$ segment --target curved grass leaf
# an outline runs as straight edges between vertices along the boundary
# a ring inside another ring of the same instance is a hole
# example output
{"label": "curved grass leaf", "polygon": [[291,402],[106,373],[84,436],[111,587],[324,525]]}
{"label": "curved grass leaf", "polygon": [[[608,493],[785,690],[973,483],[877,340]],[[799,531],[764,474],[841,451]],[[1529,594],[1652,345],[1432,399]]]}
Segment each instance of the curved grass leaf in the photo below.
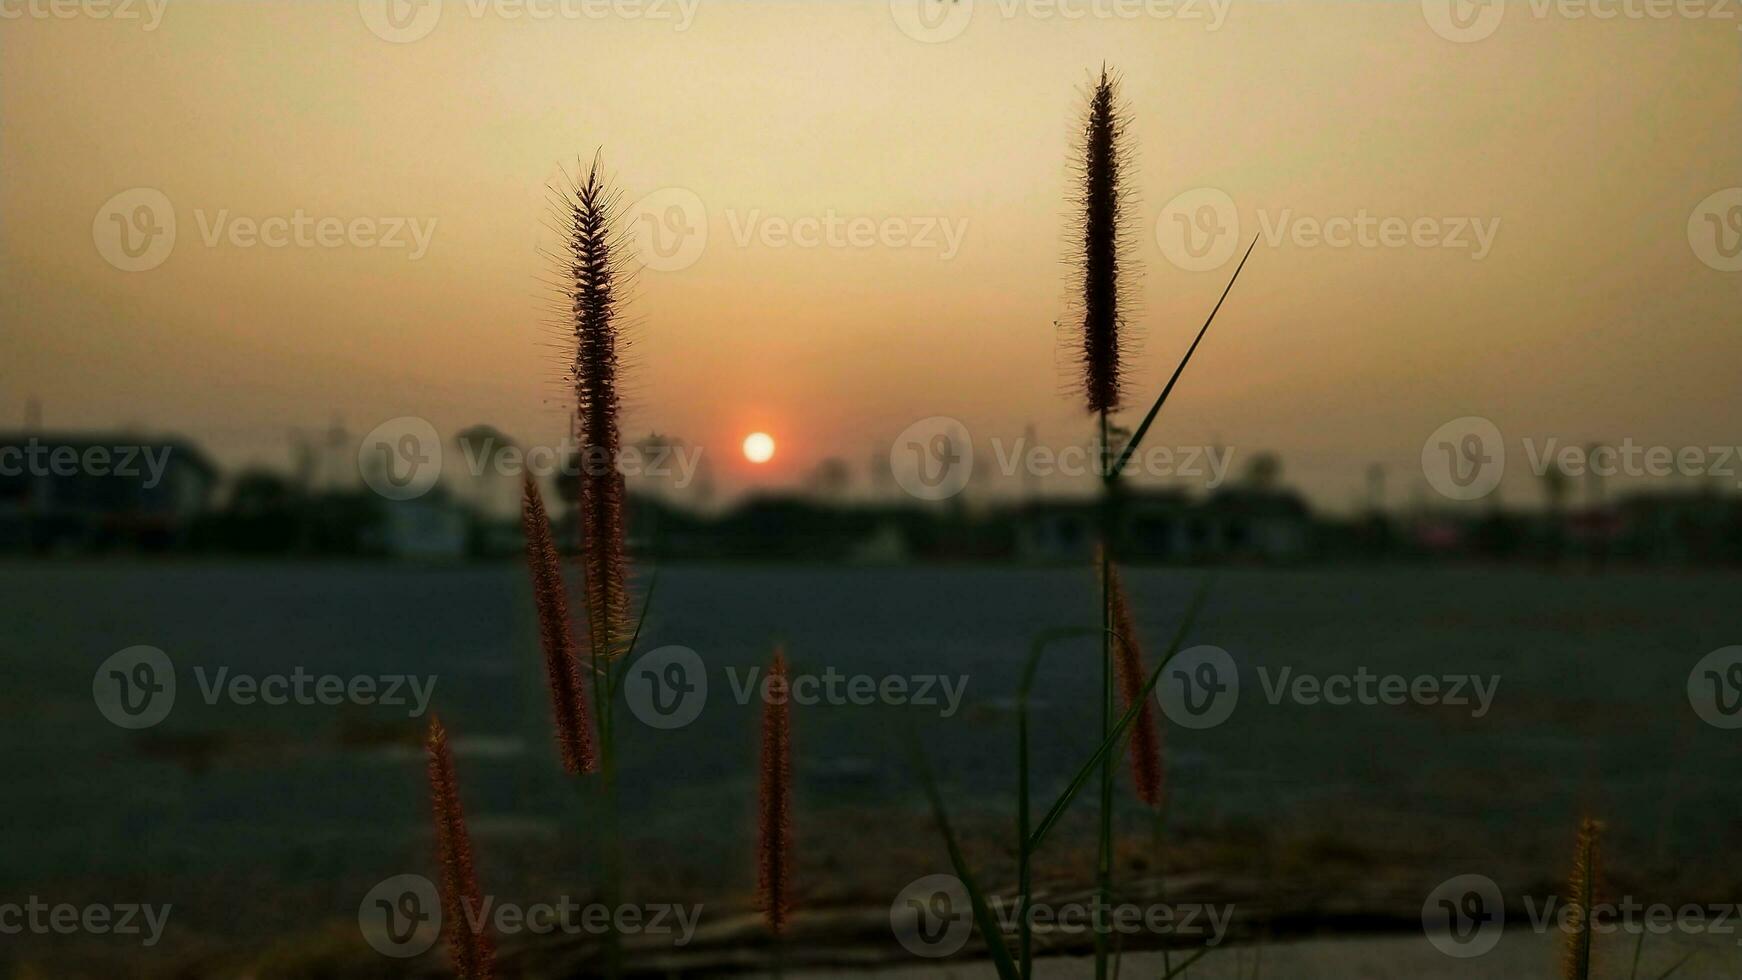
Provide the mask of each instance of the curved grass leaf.
{"label": "curved grass leaf", "polygon": [[1067,639],[1099,636],[1101,631],[1085,627],[1062,627],[1043,631],[1034,637],[1020,678],[1017,699],[1018,737],[1018,871],[1019,884],[1018,907],[1022,913],[1019,917],[1019,965],[1021,976],[1032,977],[1032,930],[1028,910],[1031,887],[1031,850],[1028,845],[1030,826],[1030,795],[1029,700],[1033,682],[1041,657],[1049,646]]}
{"label": "curved grass leaf", "polygon": [[1186,969],[1209,953],[1213,947],[1205,946],[1197,950],[1177,966],[1169,969],[1161,976],[1160,980],[1172,980],[1184,973]]}
{"label": "curved grass leaf", "polygon": [[1256,235],[1213,310],[1162,392],[1125,446],[1109,473],[1108,480],[1116,479],[1120,475],[1156,418],[1164,403],[1170,394],[1232,289],[1259,239]]}
{"label": "curved grass leaf", "polygon": [[[1131,704],[1093,755],[1075,775],[1064,791],[1027,839],[1028,851],[1036,851],[1047,835],[1058,823],[1104,758],[1116,749],[1143,706],[1140,698]],[[1178,650],[1194,624],[1210,590],[1213,579],[1206,578],[1198,588],[1168,648],[1141,691],[1141,699],[1150,696],[1166,667]]]}
{"label": "curved grass leaf", "polygon": [[909,749],[945,844],[957,878],[961,881],[968,894],[974,917],[1001,980],[1022,980],[1011,958],[996,917],[992,913],[960,849],[923,748],[910,727],[906,732]]}

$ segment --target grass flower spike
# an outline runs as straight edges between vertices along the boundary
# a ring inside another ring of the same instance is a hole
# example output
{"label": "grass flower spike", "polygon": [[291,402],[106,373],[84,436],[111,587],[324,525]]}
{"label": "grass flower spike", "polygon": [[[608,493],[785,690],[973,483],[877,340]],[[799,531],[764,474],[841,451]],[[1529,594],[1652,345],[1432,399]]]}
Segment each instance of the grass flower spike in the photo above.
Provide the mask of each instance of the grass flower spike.
{"label": "grass flower spike", "polygon": [[777,648],[769,671],[762,729],[759,826],[759,889],[761,906],[770,929],[777,934],[784,931],[790,909],[791,792],[792,780],[790,750],[790,690],[784,653]]}
{"label": "grass flower spike", "polygon": [[577,398],[576,431],[580,447],[580,524],[587,627],[591,656],[606,660],[619,656],[626,646],[629,610],[624,521],[625,483],[617,465],[620,453],[619,336],[623,246],[616,229],[617,192],[605,182],[596,157],[585,179],[566,200],[568,247],[565,276],[575,349],[571,378]]}
{"label": "grass flower spike", "polygon": [[571,775],[596,772],[598,765],[587,695],[583,685],[570,623],[567,593],[548,516],[535,482],[529,475],[525,480],[523,499],[523,528],[552,707],[554,727],[564,768]]}
{"label": "grass flower spike", "polygon": [[454,970],[462,980],[490,980],[494,972],[494,945],[488,934],[472,927],[473,918],[482,915],[484,907],[472,856],[471,845],[459,796],[452,755],[445,730],[438,718],[432,718],[427,737],[428,777],[431,793],[441,884],[443,925]]}
{"label": "grass flower spike", "polygon": [[1080,272],[1080,290],[1075,299],[1080,306],[1082,332],[1080,353],[1087,409],[1092,414],[1111,413],[1120,407],[1123,384],[1121,359],[1126,329],[1126,252],[1123,225],[1127,203],[1126,170],[1129,160],[1127,121],[1119,97],[1117,80],[1104,67],[1091,95],[1077,160],[1080,182],[1076,204],[1080,221],[1074,259]]}
{"label": "grass flower spike", "polygon": [[1598,843],[1603,828],[1600,822],[1587,818],[1582,821],[1577,837],[1572,871],[1568,883],[1566,931],[1566,945],[1563,958],[1563,977],[1567,980],[1588,980],[1591,975],[1593,926],[1591,912],[1596,900],[1599,878],[1599,858]]}
{"label": "grass flower spike", "polygon": [[1147,676],[1131,610],[1117,570],[1109,565],[1106,587],[1111,595],[1115,669],[1123,710],[1129,710],[1134,703],[1140,706],[1130,737],[1130,760],[1135,794],[1144,805],[1152,809],[1159,809],[1162,798],[1164,764],[1154,702],[1143,694],[1143,689]]}

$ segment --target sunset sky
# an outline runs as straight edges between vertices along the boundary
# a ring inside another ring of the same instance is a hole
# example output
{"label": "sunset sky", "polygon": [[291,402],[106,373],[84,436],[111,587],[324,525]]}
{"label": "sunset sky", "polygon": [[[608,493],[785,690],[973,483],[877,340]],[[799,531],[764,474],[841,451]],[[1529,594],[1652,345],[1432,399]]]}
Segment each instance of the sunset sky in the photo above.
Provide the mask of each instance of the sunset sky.
{"label": "sunset sky", "polygon": [[[916,419],[960,418],[985,454],[1032,423],[1049,446],[1080,443],[1089,431],[1055,320],[1066,315],[1069,154],[1086,84],[1104,61],[1122,74],[1136,148],[1131,254],[1142,266],[1130,415],[1158,391],[1233,270],[1232,260],[1193,272],[1157,241],[1169,201],[1231,200],[1257,253],[1151,439],[1157,445],[1280,452],[1286,477],[1332,508],[1348,506],[1373,461],[1389,465],[1393,503],[1425,485],[1419,457],[1430,432],[1463,415],[1493,419],[1515,453],[1522,438],[1712,446],[1741,441],[1735,389],[1742,352],[1742,275],[1697,240],[1703,203],[1742,181],[1742,19],[1572,18],[1546,5],[1510,4],[1489,37],[1459,42],[1436,33],[1435,2],[1164,4],[1120,18],[1108,0],[1050,5],[980,0],[907,17],[915,1],[564,5],[453,0],[430,21],[384,19],[379,1],[134,4],[140,19],[38,16],[25,0],[4,0],[0,42],[0,430],[16,427],[34,394],[50,429],[131,426],[190,435],[227,463],[288,464],[287,432],[342,423],[355,437],[396,416],[426,417],[443,434],[482,421],[529,441],[552,442],[566,430],[560,331],[547,316],[548,186],[600,148],[629,205],[657,192],[649,220],[679,222],[690,200],[706,211],[706,245],[679,268],[642,270],[635,294],[628,433],[660,432],[703,445],[725,489],[796,482],[827,456],[863,465]],[[104,207],[131,188],[153,188],[173,205],[176,242],[156,268],[126,272],[104,256]],[[430,235],[405,247],[246,244],[234,224],[298,214],[384,232],[408,219]],[[1317,223],[1364,216],[1468,243],[1331,247],[1314,240]],[[738,447],[759,429],[779,444],[772,462],[753,468]],[[1510,468],[1507,499],[1535,500],[1528,469]],[[803,246],[805,220],[840,224],[840,236]]]}

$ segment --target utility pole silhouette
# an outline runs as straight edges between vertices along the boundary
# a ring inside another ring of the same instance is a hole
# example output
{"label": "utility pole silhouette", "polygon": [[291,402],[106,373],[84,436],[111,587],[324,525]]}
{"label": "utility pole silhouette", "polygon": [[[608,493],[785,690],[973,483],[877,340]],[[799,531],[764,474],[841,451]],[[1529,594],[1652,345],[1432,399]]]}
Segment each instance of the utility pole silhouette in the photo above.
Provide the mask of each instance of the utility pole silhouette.
{"label": "utility pole silhouette", "polygon": [[869,467],[870,482],[873,501],[879,503],[885,502],[893,496],[894,476],[889,453],[874,447],[870,456]]}
{"label": "utility pole silhouette", "polygon": [[1587,487],[1588,505],[1593,512],[1601,508],[1604,500],[1604,492],[1603,479],[1594,463],[1597,452],[1603,447],[1598,443],[1590,443],[1586,448]]}
{"label": "utility pole silhouette", "polygon": [[[1036,478],[1031,467],[1025,464],[1021,468],[1021,490],[1024,502],[1031,502],[1037,498]],[[1020,457],[1026,460],[1034,448],[1037,438],[1036,429],[1032,421],[1025,426],[1023,438],[1023,452]]]}
{"label": "utility pole silhouette", "polygon": [[1367,492],[1367,507],[1371,512],[1376,514],[1382,512],[1384,505],[1386,471],[1384,465],[1375,463],[1368,467],[1366,476]]}

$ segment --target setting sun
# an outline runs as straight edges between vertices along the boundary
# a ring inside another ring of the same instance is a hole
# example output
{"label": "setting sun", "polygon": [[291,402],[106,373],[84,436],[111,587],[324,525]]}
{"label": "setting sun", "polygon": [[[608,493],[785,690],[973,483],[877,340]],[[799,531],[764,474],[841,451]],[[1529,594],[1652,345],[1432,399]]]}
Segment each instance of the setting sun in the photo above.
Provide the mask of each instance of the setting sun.
{"label": "setting sun", "polygon": [[768,462],[773,456],[775,452],[775,441],[769,434],[761,432],[756,432],[747,436],[743,443],[743,452],[746,459],[755,464],[762,464]]}

